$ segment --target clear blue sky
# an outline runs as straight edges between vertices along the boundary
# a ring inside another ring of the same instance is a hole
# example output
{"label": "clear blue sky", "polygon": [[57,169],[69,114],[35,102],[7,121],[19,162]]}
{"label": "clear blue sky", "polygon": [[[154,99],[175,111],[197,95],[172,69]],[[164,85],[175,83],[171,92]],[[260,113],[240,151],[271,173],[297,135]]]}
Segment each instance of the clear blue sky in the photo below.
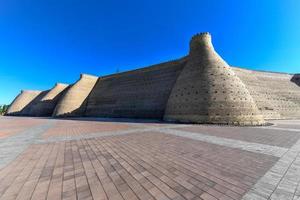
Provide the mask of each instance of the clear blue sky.
{"label": "clear blue sky", "polygon": [[55,82],[71,83],[78,79],[80,73],[99,75],[114,73],[118,67],[120,71],[128,70],[180,57],[187,54],[189,41],[192,35],[198,32],[208,31],[212,33],[215,47],[221,55],[229,64],[253,69],[268,70],[293,73],[300,72],[300,0],[148,0],[80,0],[0,0],[0,103],[10,103],[21,89],[33,89],[44,90],[53,86]]}

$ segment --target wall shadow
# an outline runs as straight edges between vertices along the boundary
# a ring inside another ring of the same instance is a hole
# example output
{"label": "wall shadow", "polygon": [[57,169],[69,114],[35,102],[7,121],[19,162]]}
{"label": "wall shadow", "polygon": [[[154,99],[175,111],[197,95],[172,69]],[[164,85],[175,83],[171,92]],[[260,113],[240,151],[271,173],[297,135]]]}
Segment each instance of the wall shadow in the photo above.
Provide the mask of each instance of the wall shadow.
{"label": "wall shadow", "polygon": [[300,86],[300,74],[294,74],[291,80],[291,82],[293,82],[299,86]]}

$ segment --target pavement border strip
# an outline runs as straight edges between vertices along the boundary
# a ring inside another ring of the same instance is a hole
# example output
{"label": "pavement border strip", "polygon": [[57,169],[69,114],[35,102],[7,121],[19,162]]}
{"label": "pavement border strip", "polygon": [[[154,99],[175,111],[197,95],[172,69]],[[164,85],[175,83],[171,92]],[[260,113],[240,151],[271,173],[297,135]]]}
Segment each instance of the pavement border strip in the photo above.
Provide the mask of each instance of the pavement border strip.
{"label": "pavement border strip", "polygon": [[299,182],[296,190],[294,194],[294,196],[293,200],[300,200],[300,182]]}
{"label": "pavement border strip", "polygon": [[33,144],[35,140],[37,140],[46,130],[50,128],[54,125],[55,121],[47,121],[47,122],[30,128],[17,134],[15,134],[6,138],[0,140],[0,152],[1,150],[0,159],[0,169],[1,169],[7,165],[7,164],[13,160],[31,144]]}
{"label": "pavement border strip", "polygon": [[244,195],[243,200],[266,200],[270,199],[275,200],[283,199],[286,200],[300,200],[300,140],[298,140],[296,144],[284,154],[272,168],[254,185],[252,189],[251,189]]}
{"label": "pavement border strip", "polygon": [[124,130],[116,131],[111,131],[99,132],[84,134],[72,136],[68,135],[62,136],[56,136],[50,137],[46,139],[41,138],[35,141],[35,143],[42,144],[46,143],[51,142],[68,141],[73,140],[87,139],[103,137],[112,136],[117,136],[129,134],[134,133],[142,133],[146,132],[155,131],[159,130],[163,128],[171,128],[186,127],[190,125],[175,125],[173,124],[171,125],[166,126],[162,127],[152,127],[148,128],[145,126],[141,126],[135,129]]}
{"label": "pavement border strip", "polygon": [[178,136],[187,138],[201,141],[210,143],[224,146],[234,148],[240,149],[256,153],[258,153],[279,157],[283,156],[288,150],[289,149],[285,148],[274,146],[256,143],[246,142],[243,141],[224,138],[213,136],[211,136],[199,133],[194,133],[186,131],[177,130],[173,129],[162,128],[157,131],[163,133]]}
{"label": "pavement border strip", "polygon": [[187,131],[176,130],[175,128],[188,126],[190,125],[178,125],[174,128],[174,124],[169,126],[160,127],[142,128],[132,129],[130,130],[112,131],[93,133],[86,134],[82,135],[70,136],[61,136],[51,137],[47,139],[43,139],[41,138],[35,141],[35,143],[43,143],[63,141],[75,140],[95,138],[101,137],[112,136],[116,136],[129,134],[134,133],[144,133],[154,131],[192,139],[210,143],[229,147],[234,148],[240,149],[256,153],[260,153],[277,157],[283,156],[288,150],[287,148],[280,147],[263,144],[247,142],[243,141],[225,138],[207,135],[199,133],[195,133]]}
{"label": "pavement border strip", "polygon": [[267,126],[263,127],[263,126],[261,127],[254,127],[252,128],[259,129],[265,129],[276,130],[283,131],[298,132],[300,135],[300,129],[288,128],[284,128],[272,126]]}

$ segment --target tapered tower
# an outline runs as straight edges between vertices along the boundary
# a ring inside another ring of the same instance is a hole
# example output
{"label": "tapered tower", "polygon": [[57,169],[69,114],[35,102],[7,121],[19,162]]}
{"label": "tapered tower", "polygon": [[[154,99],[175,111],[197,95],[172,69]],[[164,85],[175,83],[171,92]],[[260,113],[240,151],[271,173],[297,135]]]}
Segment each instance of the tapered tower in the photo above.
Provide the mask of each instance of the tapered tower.
{"label": "tapered tower", "polygon": [[215,51],[211,41],[211,35],[208,33],[202,33],[194,36],[190,42],[190,50],[187,63],[178,78],[173,88],[167,104],[164,119],[174,121],[198,123],[228,124],[245,125],[259,125],[264,124],[263,118],[249,92],[242,81],[237,77],[231,68]]}

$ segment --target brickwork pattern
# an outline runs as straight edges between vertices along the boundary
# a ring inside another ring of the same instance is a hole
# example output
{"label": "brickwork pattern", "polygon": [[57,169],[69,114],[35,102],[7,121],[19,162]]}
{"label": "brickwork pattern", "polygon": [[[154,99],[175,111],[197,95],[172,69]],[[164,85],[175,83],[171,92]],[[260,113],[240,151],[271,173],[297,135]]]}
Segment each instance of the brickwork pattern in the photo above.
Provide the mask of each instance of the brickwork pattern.
{"label": "brickwork pattern", "polygon": [[57,104],[53,113],[53,117],[82,116],[83,116],[85,111],[86,105],[86,101],[88,96],[92,90],[98,79],[99,78],[94,76],[83,74],[81,74],[80,79],[74,84],[70,87],[62,97]]}
{"label": "brickwork pattern", "polygon": [[52,114],[56,106],[58,101],[60,98],[66,91],[68,87],[68,85],[66,84],[57,83],[54,87],[45,94],[35,105],[31,106],[31,108],[29,114],[31,116],[52,116]]}
{"label": "brickwork pattern", "polygon": [[166,104],[175,81],[185,63],[185,59],[181,59],[181,60],[169,62],[138,70],[117,74],[106,77],[102,77],[96,85],[88,99],[87,109],[85,114],[86,116],[107,117],[155,118],[158,119],[162,119],[165,111]]}
{"label": "brickwork pattern", "polygon": [[7,111],[6,115],[22,115],[22,111],[27,107],[28,107],[31,102],[42,92],[40,91],[34,91],[22,90],[20,94],[15,98],[9,107]]}
{"label": "brickwork pattern", "polygon": [[300,114],[300,86],[293,82],[293,75],[267,72],[262,72],[237,68],[233,68],[237,75],[242,79],[261,112],[263,113],[265,119],[284,119],[299,118]]}
{"label": "brickwork pattern", "polygon": [[[8,111],[7,115],[47,116],[60,117],[84,117],[148,118],[179,122],[236,125],[265,125],[264,119],[295,119],[300,118],[300,93],[299,74],[290,74],[254,71],[229,66],[218,54],[213,47],[209,33],[200,33],[191,38],[189,54],[183,58],[159,64],[144,68],[101,77],[97,77],[83,74],[77,82],[66,89],[66,86],[58,85],[49,91],[38,92],[24,91],[15,99]],[[65,89],[64,94],[59,94]]]}
{"label": "brickwork pattern", "polygon": [[[256,143],[263,144],[267,144],[275,146],[284,147],[288,148],[294,145],[300,138],[300,134],[296,132],[292,132],[287,130],[281,130],[276,132],[272,129],[262,129],[258,132],[254,132],[252,128],[229,127],[211,126],[203,126],[199,125],[201,126],[196,126],[179,128],[178,130],[182,130],[195,133],[207,134],[208,135],[220,137],[233,139],[243,141]],[[291,126],[287,125],[284,127],[287,128]]]}
{"label": "brickwork pattern", "polygon": [[21,114],[23,116],[32,116],[32,109],[33,111],[35,107],[39,104],[41,100],[49,91],[50,90],[44,90],[46,91],[42,91],[31,101],[30,102],[22,111]]}
{"label": "brickwork pattern", "polygon": [[[240,199],[245,192],[257,181],[276,160],[276,157],[246,153],[241,154],[238,150],[178,138],[152,132],[151,136],[140,135],[120,136],[103,139],[94,139],[53,143],[41,145],[33,145],[8,166],[0,171],[0,199],[6,199],[86,199],[171,199]],[[175,148],[180,144],[181,148]],[[222,167],[225,164],[227,168]]]}
{"label": "brickwork pattern", "polygon": [[166,108],[165,119],[175,121],[199,123],[231,124],[242,125],[259,125],[264,124],[263,118],[250,94],[243,83],[235,74],[231,68],[215,51],[211,42],[211,36],[207,33],[194,36],[190,43],[190,51],[187,64],[182,71],[174,86]]}
{"label": "brickwork pattern", "polygon": [[44,122],[43,120],[33,120],[30,118],[5,118],[0,120],[0,139],[2,139],[13,135],[23,131],[27,129],[40,124]]}
{"label": "brickwork pattern", "polygon": [[[277,121],[275,126],[261,127],[241,127],[207,126],[158,123],[132,120],[125,122],[102,120],[87,121],[73,120],[0,117],[0,127],[16,126],[24,126],[25,130],[16,134],[0,139],[0,199],[81,199],[117,199],[124,200],[128,199],[179,200],[183,199],[196,200],[262,200],[273,199],[296,200],[300,195],[300,158],[300,141],[296,134],[300,135],[299,120]],[[37,126],[27,126],[36,122]],[[287,139],[293,137],[294,143]],[[258,134],[267,136],[258,138]]]}
{"label": "brickwork pattern", "polygon": [[49,129],[44,133],[43,137],[48,138],[48,137],[69,136],[75,136],[87,134],[91,133],[104,132],[112,131],[125,130],[132,128],[134,128],[129,125],[125,124],[122,123],[118,124],[107,122],[96,122],[98,121],[92,122],[88,121],[64,120],[66,121],[61,121],[57,122],[55,126]]}

